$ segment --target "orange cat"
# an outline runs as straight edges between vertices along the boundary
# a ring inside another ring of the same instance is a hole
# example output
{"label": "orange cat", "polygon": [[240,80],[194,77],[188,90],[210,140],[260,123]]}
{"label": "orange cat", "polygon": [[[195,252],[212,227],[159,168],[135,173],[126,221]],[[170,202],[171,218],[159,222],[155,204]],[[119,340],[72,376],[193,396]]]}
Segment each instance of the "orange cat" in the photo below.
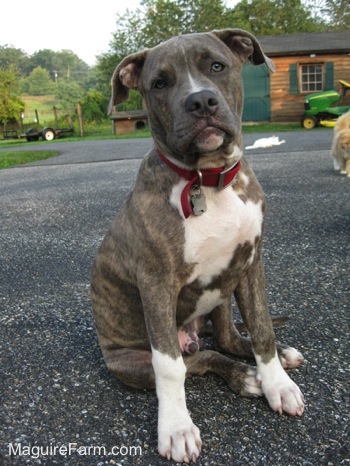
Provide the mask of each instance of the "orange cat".
{"label": "orange cat", "polygon": [[334,128],[334,134],[332,146],[331,151],[331,156],[333,157],[334,169],[339,170],[341,174],[345,174],[350,178],[350,111],[340,117],[337,122]]}

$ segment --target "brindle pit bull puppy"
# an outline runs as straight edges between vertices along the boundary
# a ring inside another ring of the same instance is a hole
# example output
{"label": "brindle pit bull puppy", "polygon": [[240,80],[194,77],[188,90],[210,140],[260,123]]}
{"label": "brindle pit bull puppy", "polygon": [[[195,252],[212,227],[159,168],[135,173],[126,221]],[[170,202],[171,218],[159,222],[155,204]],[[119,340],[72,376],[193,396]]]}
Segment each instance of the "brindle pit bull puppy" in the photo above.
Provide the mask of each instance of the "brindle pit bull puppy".
{"label": "brindle pit bull puppy", "polygon": [[[130,88],[139,90],[146,102],[155,146],[143,161],[134,187],[99,249],[92,272],[92,297],[97,333],[107,366],[122,382],[133,387],[156,388],[159,404],[158,431],[158,447],[160,455],[179,462],[196,461],[201,449],[200,433],[192,421],[186,407],[184,384],[185,377],[213,372],[222,376],[236,393],[252,397],[264,395],[275,412],[302,415],[304,408],[303,395],[283,369],[301,365],[304,357],[295,349],[276,344],[272,322],[267,310],[261,250],[265,207],[264,193],[242,154],[241,116],[242,110],[241,65],[248,59],[255,64],[265,63],[273,71],[273,64],[263,53],[257,40],[245,31],[232,29],[176,37],[154,48],[130,55],[119,64],[113,76],[113,104],[124,101]],[[219,351],[245,357],[256,357],[256,368],[237,362],[214,350],[200,350],[199,332],[209,319],[212,324],[214,341]],[[231,315],[231,301],[233,293],[250,337],[245,339],[236,328]]]}

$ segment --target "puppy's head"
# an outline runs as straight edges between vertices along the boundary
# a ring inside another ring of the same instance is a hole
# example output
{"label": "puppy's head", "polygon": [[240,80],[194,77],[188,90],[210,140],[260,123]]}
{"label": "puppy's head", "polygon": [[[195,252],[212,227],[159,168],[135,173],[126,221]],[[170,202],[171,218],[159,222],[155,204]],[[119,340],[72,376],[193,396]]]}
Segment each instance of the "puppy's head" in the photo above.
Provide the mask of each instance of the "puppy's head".
{"label": "puppy's head", "polygon": [[256,38],[248,32],[236,29],[228,29],[207,33],[179,36],[157,46],[126,57],[117,67],[112,78],[112,106],[127,99],[129,89],[137,89],[143,97],[147,107],[152,132],[155,142],[164,153],[194,167],[230,165],[240,158],[242,145],[241,136],[241,118],[243,101],[241,71],[243,63],[248,59],[255,65],[266,63],[270,70],[274,71],[273,63],[263,52]]}

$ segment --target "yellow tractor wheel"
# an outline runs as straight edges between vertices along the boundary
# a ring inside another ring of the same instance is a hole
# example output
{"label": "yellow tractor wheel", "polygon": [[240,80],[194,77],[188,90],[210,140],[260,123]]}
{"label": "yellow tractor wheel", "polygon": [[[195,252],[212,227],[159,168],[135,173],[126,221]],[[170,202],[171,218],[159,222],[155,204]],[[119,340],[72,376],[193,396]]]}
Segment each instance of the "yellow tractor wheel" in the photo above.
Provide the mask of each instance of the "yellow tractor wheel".
{"label": "yellow tractor wheel", "polygon": [[302,126],[306,129],[312,129],[318,126],[318,121],[315,117],[311,116],[306,116],[302,118],[302,123],[301,121]]}

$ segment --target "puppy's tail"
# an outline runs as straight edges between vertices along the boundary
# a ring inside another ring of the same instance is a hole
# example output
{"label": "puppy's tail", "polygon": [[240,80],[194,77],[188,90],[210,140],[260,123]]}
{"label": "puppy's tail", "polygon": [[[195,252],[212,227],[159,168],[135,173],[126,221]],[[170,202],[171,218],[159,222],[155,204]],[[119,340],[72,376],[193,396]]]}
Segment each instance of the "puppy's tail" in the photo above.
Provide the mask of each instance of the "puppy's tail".
{"label": "puppy's tail", "polygon": [[[271,317],[272,323],[274,328],[279,327],[285,324],[290,318],[290,317],[281,315],[283,316]],[[200,333],[200,337],[209,337],[213,335],[213,329],[211,321],[209,320],[205,325],[203,329],[201,329]],[[235,326],[240,333],[248,331],[246,325],[242,322],[234,322]]]}
{"label": "puppy's tail", "polygon": [[[271,317],[272,323],[274,328],[277,327],[279,327],[285,324],[290,318],[290,317],[281,315],[283,316]],[[245,324],[242,322],[235,322],[235,325],[237,329],[240,333],[245,332],[247,332],[247,328]]]}

